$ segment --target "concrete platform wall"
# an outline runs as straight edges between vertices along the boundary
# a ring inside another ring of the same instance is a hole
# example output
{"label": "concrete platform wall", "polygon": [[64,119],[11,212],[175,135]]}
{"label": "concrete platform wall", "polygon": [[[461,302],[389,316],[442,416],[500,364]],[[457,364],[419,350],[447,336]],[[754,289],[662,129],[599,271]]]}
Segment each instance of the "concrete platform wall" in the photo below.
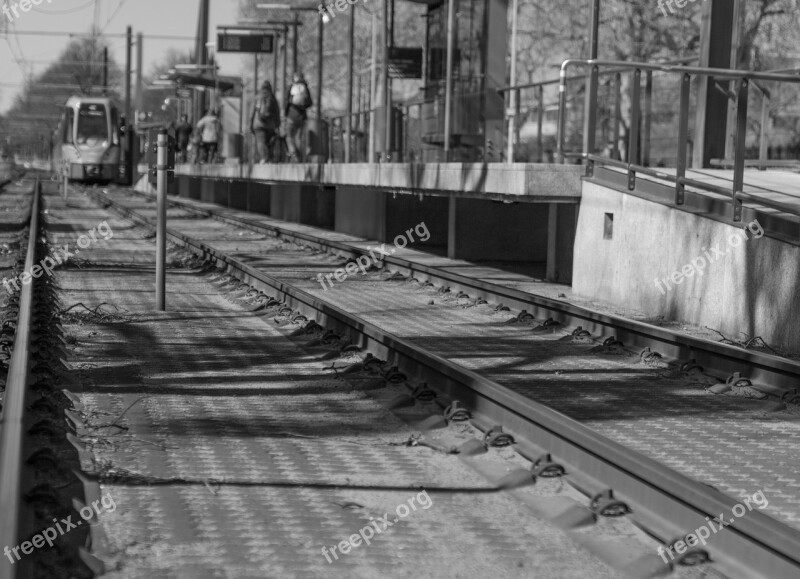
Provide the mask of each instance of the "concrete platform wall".
{"label": "concrete platform wall", "polygon": [[392,242],[399,235],[405,235],[408,230],[423,223],[429,234],[429,239],[422,241],[414,234],[414,247],[433,246],[445,248],[448,242],[448,213],[449,201],[447,197],[426,196],[421,201],[418,196],[371,191],[364,188],[341,186],[336,188],[335,221],[335,230],[383,242]]}
{"label": "concrete platform wall", "polygon": [[539,197],[539,201],[566,201],[579,199],[583,168],[578,165],[511,163],[433,163],[423,164],[401,163],[321,164],[270,164],[249,166],[223,165],[176,165],[176,174],[221,178],[293,183],[317,183],[328,186],[384,187],[399,190],[423,189],[475,195]]}
{"label": "concrete platform wall", "polygon": [[449,213],[449,232],[448,257],[475,261],[488,260],[500,262],[545,262],[547,258],[549,204],[531,203],[508,203],[460,198],[450,198]]}
{"label": "concrete platform wall", "polygon": [[[795,350],[800,348],[800,333],[796,329],[800,319],[800,248],[759,235],[760,225],[752,222],[749,229],[729,225],[657,204],[591,183],[584,183],[582,200],[575,242],[573,288],[579,294],[642,310],[649,316],[690,321],[695,324],[709,326],[731,337],[742,338],[739,332],[762,337],[767,343]],[[606,214],[613,215],[613,232],[610,239],[603,237],[611,220]]]}
{"label": "concrete platform wall", "polygon": [[315,185],[295,184],[282,183],[271,186],[271,194],[270,215],[274,218],[292,222],[332,229],[335,221],[335,192],[333,188]]}

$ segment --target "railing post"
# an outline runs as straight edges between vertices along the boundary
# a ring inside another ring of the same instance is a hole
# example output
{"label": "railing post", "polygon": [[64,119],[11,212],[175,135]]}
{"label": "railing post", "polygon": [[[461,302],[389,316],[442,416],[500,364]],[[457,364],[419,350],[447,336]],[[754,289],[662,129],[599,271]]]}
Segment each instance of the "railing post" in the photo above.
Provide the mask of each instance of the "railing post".
{"label": "railing post", "polygon": [[[537,145],[538,151],[537,160],[539,163],[543,162],[543,149],[544,143],[542,131],[543,131],[544,109],[544,85],[539,85],[538,90],[538,103],[537,126]],[[519,127],[517,124],[517,141],[519,138]],[[516,113],[519,114],[519,109]],[[519,108],[519,102],[518,104],[518,110]]]}
{"label": "railing post", "polygon": [[[599,67],[596,65],[592,65],[588,81],[588,85],[586,93],[584,125],[584,139],[583,150],[586,155],[593,155],[595,151],[598,85]],[[593,173],[594,163],[591,159],[587,158],[586,163],[586,176],[592,176]]]}
{"label": "railing post", "polygon": [[685,177],[687,165],[687,155],[690,99],[691,77],[687,72],[682,75],[680,96],[678,143],[675,192],[675,205],[681,205],[684,203],[685,191],[683,180]]}
{"label": "railing post", "polygon": [[612,155],[617,159],[621,159],[621,154],[619,148],[621,121],[621,106],[622,92],[621,88],[622,82],[621,73],[616,73],[614,81],[615,83],[614,119],[613,124],[613,132],[612,136],[613,140]]}
{"label": "railing post", "polygon": [[737,99],[737,108],[736,129],[734,145],[734,170],[732,195],[733,211],[733,222],[740,222],[742,218],[742,202],[738,195],[743,192],[743,181],[744,165],[746,150],[746,129],[749,86],[749,79],[743,77],[739,84]]}
{"label": "railing post", "polygon": [[566,71],[563,65],[560,71],[559,90],[559,105],[557,129],[556,149],[557,153],[557,162],[562,165],[565,161],[564,141],[566,126],[566,117],[567,113],[566,108]]}
{"label": "railing post", "polygon": [[641,70],[637,68],[634,72],[631,93],[631,112],[630,127],[627,151],[628,173],[628,190],[634,190],[636,182],[636,174],[631,165],[638,164],[639,142],[640,102],[641,80]]}
{"label": "railing post", "polygon": [[649,70],[646,71],[645,90],[645,100],[643,116],[643,126],[642,163],[645,166],[650,166],[650,153],[652,106],[653,72]]}
{"label": "railing post", "polygon": [[[765,90],[761,90],[762,98],[762,104],[760,122],[759,149],[759,160],[763,163],[767,161],[767,126],[769,122],[769,108],[770,94]],[[764,165],[760,165],[760,170],[764,171],[767,167]]]}

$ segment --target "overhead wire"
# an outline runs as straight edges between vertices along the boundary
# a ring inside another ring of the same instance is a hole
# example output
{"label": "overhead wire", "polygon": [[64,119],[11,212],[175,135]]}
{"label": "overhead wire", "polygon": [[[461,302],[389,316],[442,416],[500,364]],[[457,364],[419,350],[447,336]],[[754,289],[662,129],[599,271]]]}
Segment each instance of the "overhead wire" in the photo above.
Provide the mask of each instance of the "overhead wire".
{"label": "overhead wire", "polygon": [[44,10],[40,8],[32,7],[32,10],[40,13],[47,14],[60,15],[69,14],[73,13],[78,12],[95,3],[98,0],[89,0],[88,2],[80,6],[69,9],[61,10],[52,10],[48,9]]}
{"label": "overhead wire", "polygon": [[109,17],[103,27],[102,32],[104,32],[108,26],[120,10],[125,4],[126,0],[118,0],[118,5]]}

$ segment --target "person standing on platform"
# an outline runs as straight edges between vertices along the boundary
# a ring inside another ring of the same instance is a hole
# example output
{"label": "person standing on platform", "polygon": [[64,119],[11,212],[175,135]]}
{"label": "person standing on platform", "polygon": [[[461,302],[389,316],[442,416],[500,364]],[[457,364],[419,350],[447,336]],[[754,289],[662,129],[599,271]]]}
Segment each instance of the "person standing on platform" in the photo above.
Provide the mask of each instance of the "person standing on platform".
{"label": "person standing on platform", "polygon": [[294,159],[300,162],[304,161],[305,153],[303,139],[303,132],[307,116],[307,111],[313,104],[309,90],[302,73],[296,71],[293,76],[293,82],[287,93],[285,109],[286,125],[286,140],[290,159]]}
{"label": "person standing on platform", "polygon": [[188,158],[188,148],[193,128],[188,119],[188,115],[184,114],[180,117],[180,122],[175,129],[176,139],[176,147],[178,155],[177,163],[186,163]]}
{"label": "person standing on platform", "polygon": [[214,163],[218,149],[218,145],[222,130],[221,124],[214,110],[210,108],[198,123],[197,130],[201,133],[202,145],[201,162],[210,163]]}
{"label": "person standing on platform", "polygon": [[276,132],[280,125],[280,109],[269,81],[265,81],[262,85],[259,97],[256,101],[251,118],[251,129],[255,137],[257,155],[261,164],[272,162],[272,153],[276,137]]}

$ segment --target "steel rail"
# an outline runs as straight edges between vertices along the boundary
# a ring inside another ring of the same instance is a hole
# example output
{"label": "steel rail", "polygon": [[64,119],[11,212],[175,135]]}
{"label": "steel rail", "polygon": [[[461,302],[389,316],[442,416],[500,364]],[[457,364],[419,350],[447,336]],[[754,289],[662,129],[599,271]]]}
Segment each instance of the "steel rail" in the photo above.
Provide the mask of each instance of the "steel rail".
{"label": "steel rail", "polygon": [[[28,385],[30,351],[32,335],[33,293],[35,279],[31,276],[31,283],[21,285],[20,306],[15,338],[7,376],[5,396],[0,423],[0,514],[0,547],[14,547],[20,543],[20,505],[22,501],[22,475],[25,413],[29,394]],[[37,177],[34,187],[30,221],[28,245],[24,271],[29,272],[33,269],[37,239],[39,203],[41,184]],[[19,564],[15,566],[6,562],[5,558],[0,564],[0,579],[13,579],[18,576]]]}
{"label": "steel rail", "polygon": [[[288,305],[324,326],[333,326],[361,337],[361,345],[373,349],[376,354],[425,374],[427,379],[475,411],[504,426],[505,430],[551,454],[571,472],[581,473],[584,479],[613,488],[616,497],[626,501],[633,509],[635,517],[657,536],[667,540],[707,524],[709,518],[730,512],[739,502],[717,490],[689,478],[645,456],[603,436],[572,419],[478,374],[421,348],[290,284],[281,281],[180,232],[168,229],[166,233],[179,243],[239,274],[243,281],[263,290],[274,291]],[[708,546],[713,557],[723,563],[731,577],[776,579],[797,577],[800,572],[800,531],[757,511],[753,511],[718,532]],[[149,227],[153,227],[153,223],[135,211],[97,192],[86,191],[92,198],[110,206],[121,214]],[[526,458],[533,460],[535,455],[523,452]]]}
{"label": "steel rail", "polygon": [[[678,333],[668,329],[609,314],[603,314],[583,307],[473,278],[392,255],[383,256],[383,260],[409,275],[437,281],[452,288],[489,300],[501,302],[508,306],[527,311],[539,319],[552,318],[567,327],[581,326],[594,334],[613,335],[630,347],[641,348],[649,347],[674,360],[694,360],[708,370],[714,371],[721,379],[735,372],[740,372],[764,389],[777,396],[788,390],[795,388],[800,380],[800,363],[773,355],[739,348],[718,342]],[[169,203],[190,210],[206,214],[218,220],[260,232],[274,232],[285,238],[296,240],[315,247],[344,253],[353,258],[369,254],[368,250],[358,248],[350,243],[324,239],[311,234],[291,230],[280,225],[234,215],[223,209],[213,210],[197,207],[180,199],[170,198]],[[134,193],[149,199],[151,195],[139,192]],[[96,198],[108,201],[106,196]]]}

